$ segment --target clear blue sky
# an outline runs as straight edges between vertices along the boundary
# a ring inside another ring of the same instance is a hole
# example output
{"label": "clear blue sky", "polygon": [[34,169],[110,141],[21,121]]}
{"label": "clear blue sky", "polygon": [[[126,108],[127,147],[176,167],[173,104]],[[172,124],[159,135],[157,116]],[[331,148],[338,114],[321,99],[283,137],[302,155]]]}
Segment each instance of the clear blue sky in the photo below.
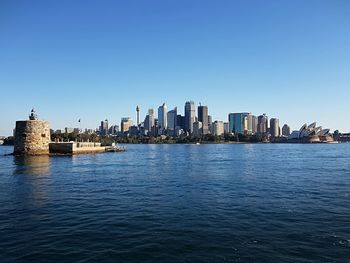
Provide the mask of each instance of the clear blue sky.
{"label": "clear blue sky", "polygon": [[33,105],[41,118],[49,120],[53,129],[77,126],[77,120],[81,118],[83,127],[96,128],[102,119],[108,118],[111,123],[119,123],[122,116],[131,116],[135,121],[135,105],[140,105],[143,118],[148,108],[156,108],[165,101],[170,109],[176,105],[181,113],[187,99],[207,105],[213,118],[226,121],[228,112],[248,111],[257,115],[265,112],[271,117],[279,117],[281,124],[288,123],[295,130],[305,122],[317,121],[323,127],[350,132],[350,1],[345,0],[241,1],[172,0],[89,1],[31,1],[1,0],[0,5],[0,135],[10,135],[16,120],[25,119]]}

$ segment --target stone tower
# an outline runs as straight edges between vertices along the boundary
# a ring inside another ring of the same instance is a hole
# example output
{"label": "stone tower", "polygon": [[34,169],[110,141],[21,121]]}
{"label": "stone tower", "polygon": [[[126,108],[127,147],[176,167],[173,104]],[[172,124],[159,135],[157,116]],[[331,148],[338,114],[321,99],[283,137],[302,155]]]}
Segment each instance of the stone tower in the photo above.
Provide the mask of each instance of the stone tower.
{"label": "stone tower", "polygon": [[50,131],[49,124],[47,121],[38,120],[37,116],[33,108],[29,116],[29,120],[21,121],[16,121],[15,135],[14,150],[14,155],[45,155],[49,154]]}

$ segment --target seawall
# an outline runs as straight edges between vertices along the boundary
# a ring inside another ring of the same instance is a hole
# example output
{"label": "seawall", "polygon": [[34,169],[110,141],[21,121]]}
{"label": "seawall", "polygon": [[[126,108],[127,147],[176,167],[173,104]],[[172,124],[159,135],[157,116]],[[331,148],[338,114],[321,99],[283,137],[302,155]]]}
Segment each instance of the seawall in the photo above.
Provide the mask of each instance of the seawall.
{"label": "seawall", "polygon": [[52,142],[49,144],[49,148],[50,154],[71,154],[71,155],[75,154],[79,154],[96,153],[106,152],[106,147],[101,147],[101,143],[81,142]]}

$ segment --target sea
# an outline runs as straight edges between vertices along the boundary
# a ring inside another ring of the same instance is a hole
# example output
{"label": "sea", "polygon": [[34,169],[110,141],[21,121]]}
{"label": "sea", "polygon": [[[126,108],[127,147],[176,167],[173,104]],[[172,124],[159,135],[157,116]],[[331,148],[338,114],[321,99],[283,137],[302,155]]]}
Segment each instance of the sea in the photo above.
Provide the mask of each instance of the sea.
{"label": "sea", "polygon": [[13,147],[0,146],[0,262],[197,262],[350,262],[350,144],[339,144],[195,144],[153,145],[149,144],[127,145],[127,152],[63,156],[14,157],[4,155],[13,152]]}

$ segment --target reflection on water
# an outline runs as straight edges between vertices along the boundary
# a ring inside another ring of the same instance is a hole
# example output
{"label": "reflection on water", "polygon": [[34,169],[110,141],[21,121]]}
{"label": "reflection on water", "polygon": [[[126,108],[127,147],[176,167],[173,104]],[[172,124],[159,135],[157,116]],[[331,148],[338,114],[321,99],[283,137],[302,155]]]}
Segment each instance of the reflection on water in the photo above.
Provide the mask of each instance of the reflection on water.
{"label": "reflection on water", "polygon": [[24,207],[41,207],[46,204],[49,199],[48,191],[49,187],[50,177],[50,157],[45,155],[41,156],[17,156],[13,158],[15,168],[13,173],[16,177],[16,187],[12,189],[12,193],[14,194],[13,198],[24,205]]}
{"label": "reflection on water", "polygon": [[14,158],[14,162],[16,169],[14,170],[14,174],[22,174],[40,176],[48,176],[50,173],[50,157],[45,155],[41,156],[15,156]]}
{"label": "reflection on water", "polygon": [[256,172],[255,170],[256,166],[256,162],[254,150],[254,145],[252,144],[246,144],[242,145],[242,164],[241,162],[242,168],[242,174],[245,179],[243,180],[249,180],[247,181],[254,180],[256,176]]}

